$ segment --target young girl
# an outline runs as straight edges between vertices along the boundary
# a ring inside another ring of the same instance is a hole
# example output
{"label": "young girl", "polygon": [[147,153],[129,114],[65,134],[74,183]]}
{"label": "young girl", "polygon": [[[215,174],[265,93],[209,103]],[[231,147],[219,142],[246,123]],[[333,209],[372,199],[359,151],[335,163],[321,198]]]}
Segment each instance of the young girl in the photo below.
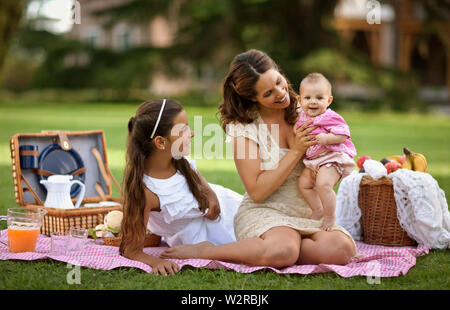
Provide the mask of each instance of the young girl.
{"label": "young girl", "polygon": [[297,126],[302,126],[305,122],[313,120],[311,126],[316,128],[310,133],[316,136],[318,144],[308,147],[303,161],[305,168],[298,179],[298,186],[300,191],[312,210],[311,219],[317,220],[323,219],[321,229],[328,231],[334,226],[335,218],[336,195],[332,188],[343,178],[350,174],[356,168],[353,158],[356,154],[355,148],[350,138],[350,130],[344,119],[340,115],[328,108],[332,101],[331,84],[321,73],[311,73],[304,78],[300,85],[300,101],[301,109]]}
{"label": "young girl", "polygon": [[189,127],[187,114],[177,101],[164,99],[145,102],[138,109],[135,116],[128,121],[128,135],[126,161],[124,175],[123,210],[124,214],[121,231],[122,237],[120,248],[120,254],[128,258],[140,261],[151,266],[156,274],[173,274],[179,267],[173,262],[148,255],[143,252],[143,245],[147,228],[153,233],[160,235],[169,246],[198,243],[207,241],[217,245],[235,241],[233,218],[242,199],[241,195],[219,185],[209,184],[197,170],[194,162],[185,158],[189,153],[191,140],[194,134]]}

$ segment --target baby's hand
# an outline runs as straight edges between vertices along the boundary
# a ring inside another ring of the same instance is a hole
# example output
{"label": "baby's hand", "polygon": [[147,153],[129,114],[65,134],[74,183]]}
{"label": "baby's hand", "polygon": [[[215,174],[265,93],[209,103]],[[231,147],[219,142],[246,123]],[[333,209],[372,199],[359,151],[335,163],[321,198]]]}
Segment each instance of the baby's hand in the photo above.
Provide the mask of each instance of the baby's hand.
{"label": "baby's hand", "polygon": [[329,142],[329,138],[330,138],[329,134],[323,133],[321,133],[316,135],[316,141],[321,145],[325,145],[330,144]]}

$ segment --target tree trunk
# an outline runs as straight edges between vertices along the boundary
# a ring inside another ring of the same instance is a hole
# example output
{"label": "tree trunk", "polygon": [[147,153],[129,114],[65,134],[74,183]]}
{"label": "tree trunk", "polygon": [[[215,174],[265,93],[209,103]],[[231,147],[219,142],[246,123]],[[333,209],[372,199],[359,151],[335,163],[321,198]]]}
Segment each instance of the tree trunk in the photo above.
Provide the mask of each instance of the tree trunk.
{"label": "tree trunk", "polygon": [[25,8],[27,1],[25,0],[1,0],[0,3],[0,73],[3,66],[7,53],[10,44],[14,35],[19,27],[21,18]]}

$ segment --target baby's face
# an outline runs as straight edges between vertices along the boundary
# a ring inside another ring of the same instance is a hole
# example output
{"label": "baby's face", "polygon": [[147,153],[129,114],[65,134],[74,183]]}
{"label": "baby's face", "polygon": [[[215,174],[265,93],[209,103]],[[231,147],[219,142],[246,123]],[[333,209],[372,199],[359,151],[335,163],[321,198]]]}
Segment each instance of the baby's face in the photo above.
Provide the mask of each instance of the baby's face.
{"label": "baby's face", "polygon": [[333,99],[330,89],[329,85],[324,81],[321,81],[313,83],[307,83],[301,86],[300,91],[300,104],[305,113],[309,116],[312,117],[319,115],[325,112],[328,107],[331,103]]}

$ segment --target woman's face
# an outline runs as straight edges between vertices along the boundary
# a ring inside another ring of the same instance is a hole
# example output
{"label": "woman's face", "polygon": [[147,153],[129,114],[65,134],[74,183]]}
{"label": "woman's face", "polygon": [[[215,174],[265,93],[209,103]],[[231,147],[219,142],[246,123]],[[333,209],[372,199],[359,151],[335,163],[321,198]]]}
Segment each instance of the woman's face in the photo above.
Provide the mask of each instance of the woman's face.
{"label": "woman's face", "polygon": [[174,126],[172,127],[169,139],[172,157],[177,158],[189,155],[190,151],[190,145],[192,138],[194,135],[194,131],[191,130],[188,123],[188,119],[185,110],[182,110],[174,119]]}
{"label": "woman's face", "polygon": [[264,73],[260,75],[259,79],[255,85],[256,97],[253,99],[263,106],[267,108],[276,109],[284,109],[288,107],[290,103],[290,99],[287,80],[276,70],[274,69],[270,69]]}

